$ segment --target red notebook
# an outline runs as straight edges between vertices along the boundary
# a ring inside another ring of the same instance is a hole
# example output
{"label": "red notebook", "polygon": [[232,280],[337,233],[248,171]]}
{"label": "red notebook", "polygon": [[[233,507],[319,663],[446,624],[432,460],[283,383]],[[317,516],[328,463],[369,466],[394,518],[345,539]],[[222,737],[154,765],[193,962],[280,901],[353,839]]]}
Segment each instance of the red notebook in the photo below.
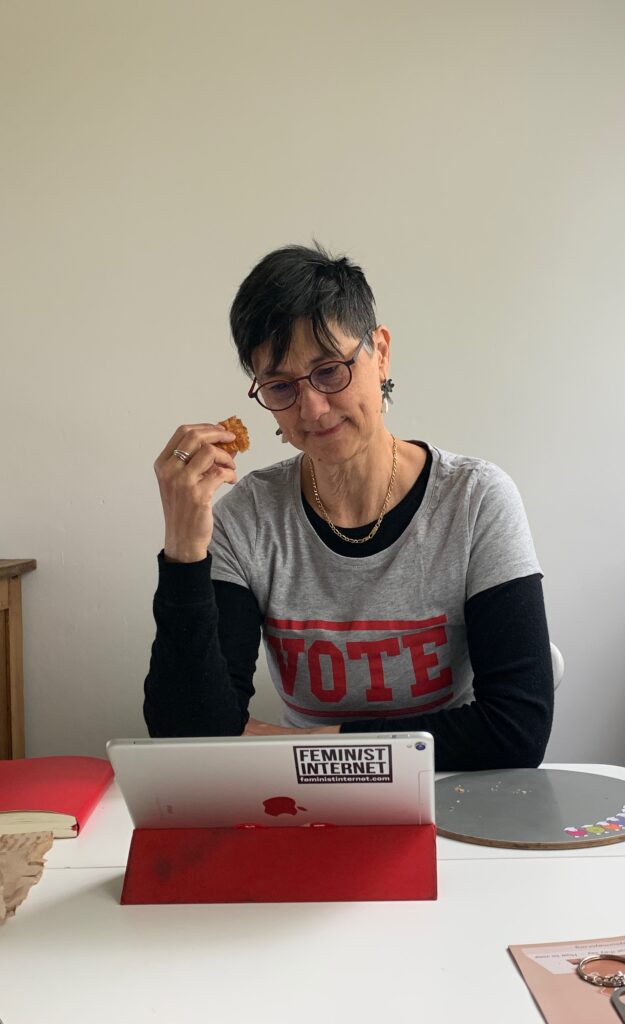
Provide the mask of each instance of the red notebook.
{"label": "red notebook", "polygon": [[11,834],[35,831],[51,831],[55,838],[76,837],[113,778],[113,770],[109,761],[101,758],[82,756],[52,756],[24,759],[0,760],[0,834]]}

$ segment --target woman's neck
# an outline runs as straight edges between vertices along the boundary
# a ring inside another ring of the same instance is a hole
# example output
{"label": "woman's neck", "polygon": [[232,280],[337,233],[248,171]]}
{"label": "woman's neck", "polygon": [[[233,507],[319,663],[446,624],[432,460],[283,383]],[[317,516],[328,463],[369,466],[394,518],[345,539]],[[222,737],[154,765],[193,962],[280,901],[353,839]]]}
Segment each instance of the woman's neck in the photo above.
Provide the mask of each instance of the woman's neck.
{"label": "woman's neck", "polygon": [[[306,499],[316,511],[321,512],[314,491],[314,482],[321,502],[329,518],[335,525],[350,529],[376,520],[386,497],[393,468],[393,436],[385,429],[378,438],[372,439],[366,447],[344,462],[335,465],[316,458],[312,463],[306,455],[302,461],[302,488]],[[395,479],[388,507],[394,504]],[[398,452],[397,456],[398,472],[400,457]]]}
{"label": "woman's neck", "polygon": [[[387,492],[392,470],[392,435],[385,429],[381,445],[367,448],[348,461],[339,465],[332,465],[317,459],[313,463],[318,493],[328,515],[335,526],[349,529],[375,522],[379,514]],[[388,504],[387,511],[399,503],[414,485],[426,463],[427,453],[419,446],[409,442],[397,440],[397,465],[396,476]],[[315,498],[308,456],[304,455],[301,465],[301,486],[306,500],[317,513],[322,514]]]}

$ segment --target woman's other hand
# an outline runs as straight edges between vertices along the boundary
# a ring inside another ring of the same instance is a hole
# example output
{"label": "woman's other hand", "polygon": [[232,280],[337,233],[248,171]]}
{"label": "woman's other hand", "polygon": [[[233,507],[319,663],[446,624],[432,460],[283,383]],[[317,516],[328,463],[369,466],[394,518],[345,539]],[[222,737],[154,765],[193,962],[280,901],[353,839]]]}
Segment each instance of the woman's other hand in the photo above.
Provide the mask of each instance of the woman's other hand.
{"label": "woman's other hand", "polygon": [[[233,456],[218,446],[219,442],[233,441],[235,435],[218,424],[206,423],[180,426],[156,460],[154,467],[158,481],[165,520],[165,534],[164,555],[170,561],[191,562],[203,560],[212,537],[213,527],[212,503],[215,493],[223,483],[236,483],[236,469]],[[189,458],[175,455],[176,450]]]}
{"label": "woman's other hand", "polygon": [[340,732],[340,726],[316,727],[308,728],[284,727],[262,722],[250,717],[243,732],[243,736],[260,736],[310,734],[321,733],[329,734]]}

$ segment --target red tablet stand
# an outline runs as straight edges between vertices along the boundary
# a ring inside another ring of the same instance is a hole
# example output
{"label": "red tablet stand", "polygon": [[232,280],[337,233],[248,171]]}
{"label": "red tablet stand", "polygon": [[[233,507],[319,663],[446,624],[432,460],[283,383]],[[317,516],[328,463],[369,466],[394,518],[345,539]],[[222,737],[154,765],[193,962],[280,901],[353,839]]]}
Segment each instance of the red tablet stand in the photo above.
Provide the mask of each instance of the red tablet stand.
{"label": "red tablet stand", "polygon": [[121,898],[122,904],[411,900],[435,900],[437,895],[435,825],[360,826],[323,825],[284,827],[134,829]]}

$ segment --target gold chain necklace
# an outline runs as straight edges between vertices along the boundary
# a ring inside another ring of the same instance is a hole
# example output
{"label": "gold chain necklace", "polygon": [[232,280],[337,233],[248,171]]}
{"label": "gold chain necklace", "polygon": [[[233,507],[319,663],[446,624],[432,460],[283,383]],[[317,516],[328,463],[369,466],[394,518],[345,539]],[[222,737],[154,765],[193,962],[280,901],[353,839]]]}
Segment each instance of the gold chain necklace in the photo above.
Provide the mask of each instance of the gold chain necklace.
{"label": "gold chain necklace", "polygon": [[312,459],[307,455],[308,463],[310,470],[313,491],[316,503],[323,517],[334,534],[341,539],[351,544],[364,544],[373,538],[377,532],[385,515],[392,491],[395,479],[397,466],[397,439],[392,435],[393,444],[392,451],[393,458],[391,475],[385,498],[377,521],[367,536],[363,538],[352,538],[339,531],[332,522],[319,496]]}

